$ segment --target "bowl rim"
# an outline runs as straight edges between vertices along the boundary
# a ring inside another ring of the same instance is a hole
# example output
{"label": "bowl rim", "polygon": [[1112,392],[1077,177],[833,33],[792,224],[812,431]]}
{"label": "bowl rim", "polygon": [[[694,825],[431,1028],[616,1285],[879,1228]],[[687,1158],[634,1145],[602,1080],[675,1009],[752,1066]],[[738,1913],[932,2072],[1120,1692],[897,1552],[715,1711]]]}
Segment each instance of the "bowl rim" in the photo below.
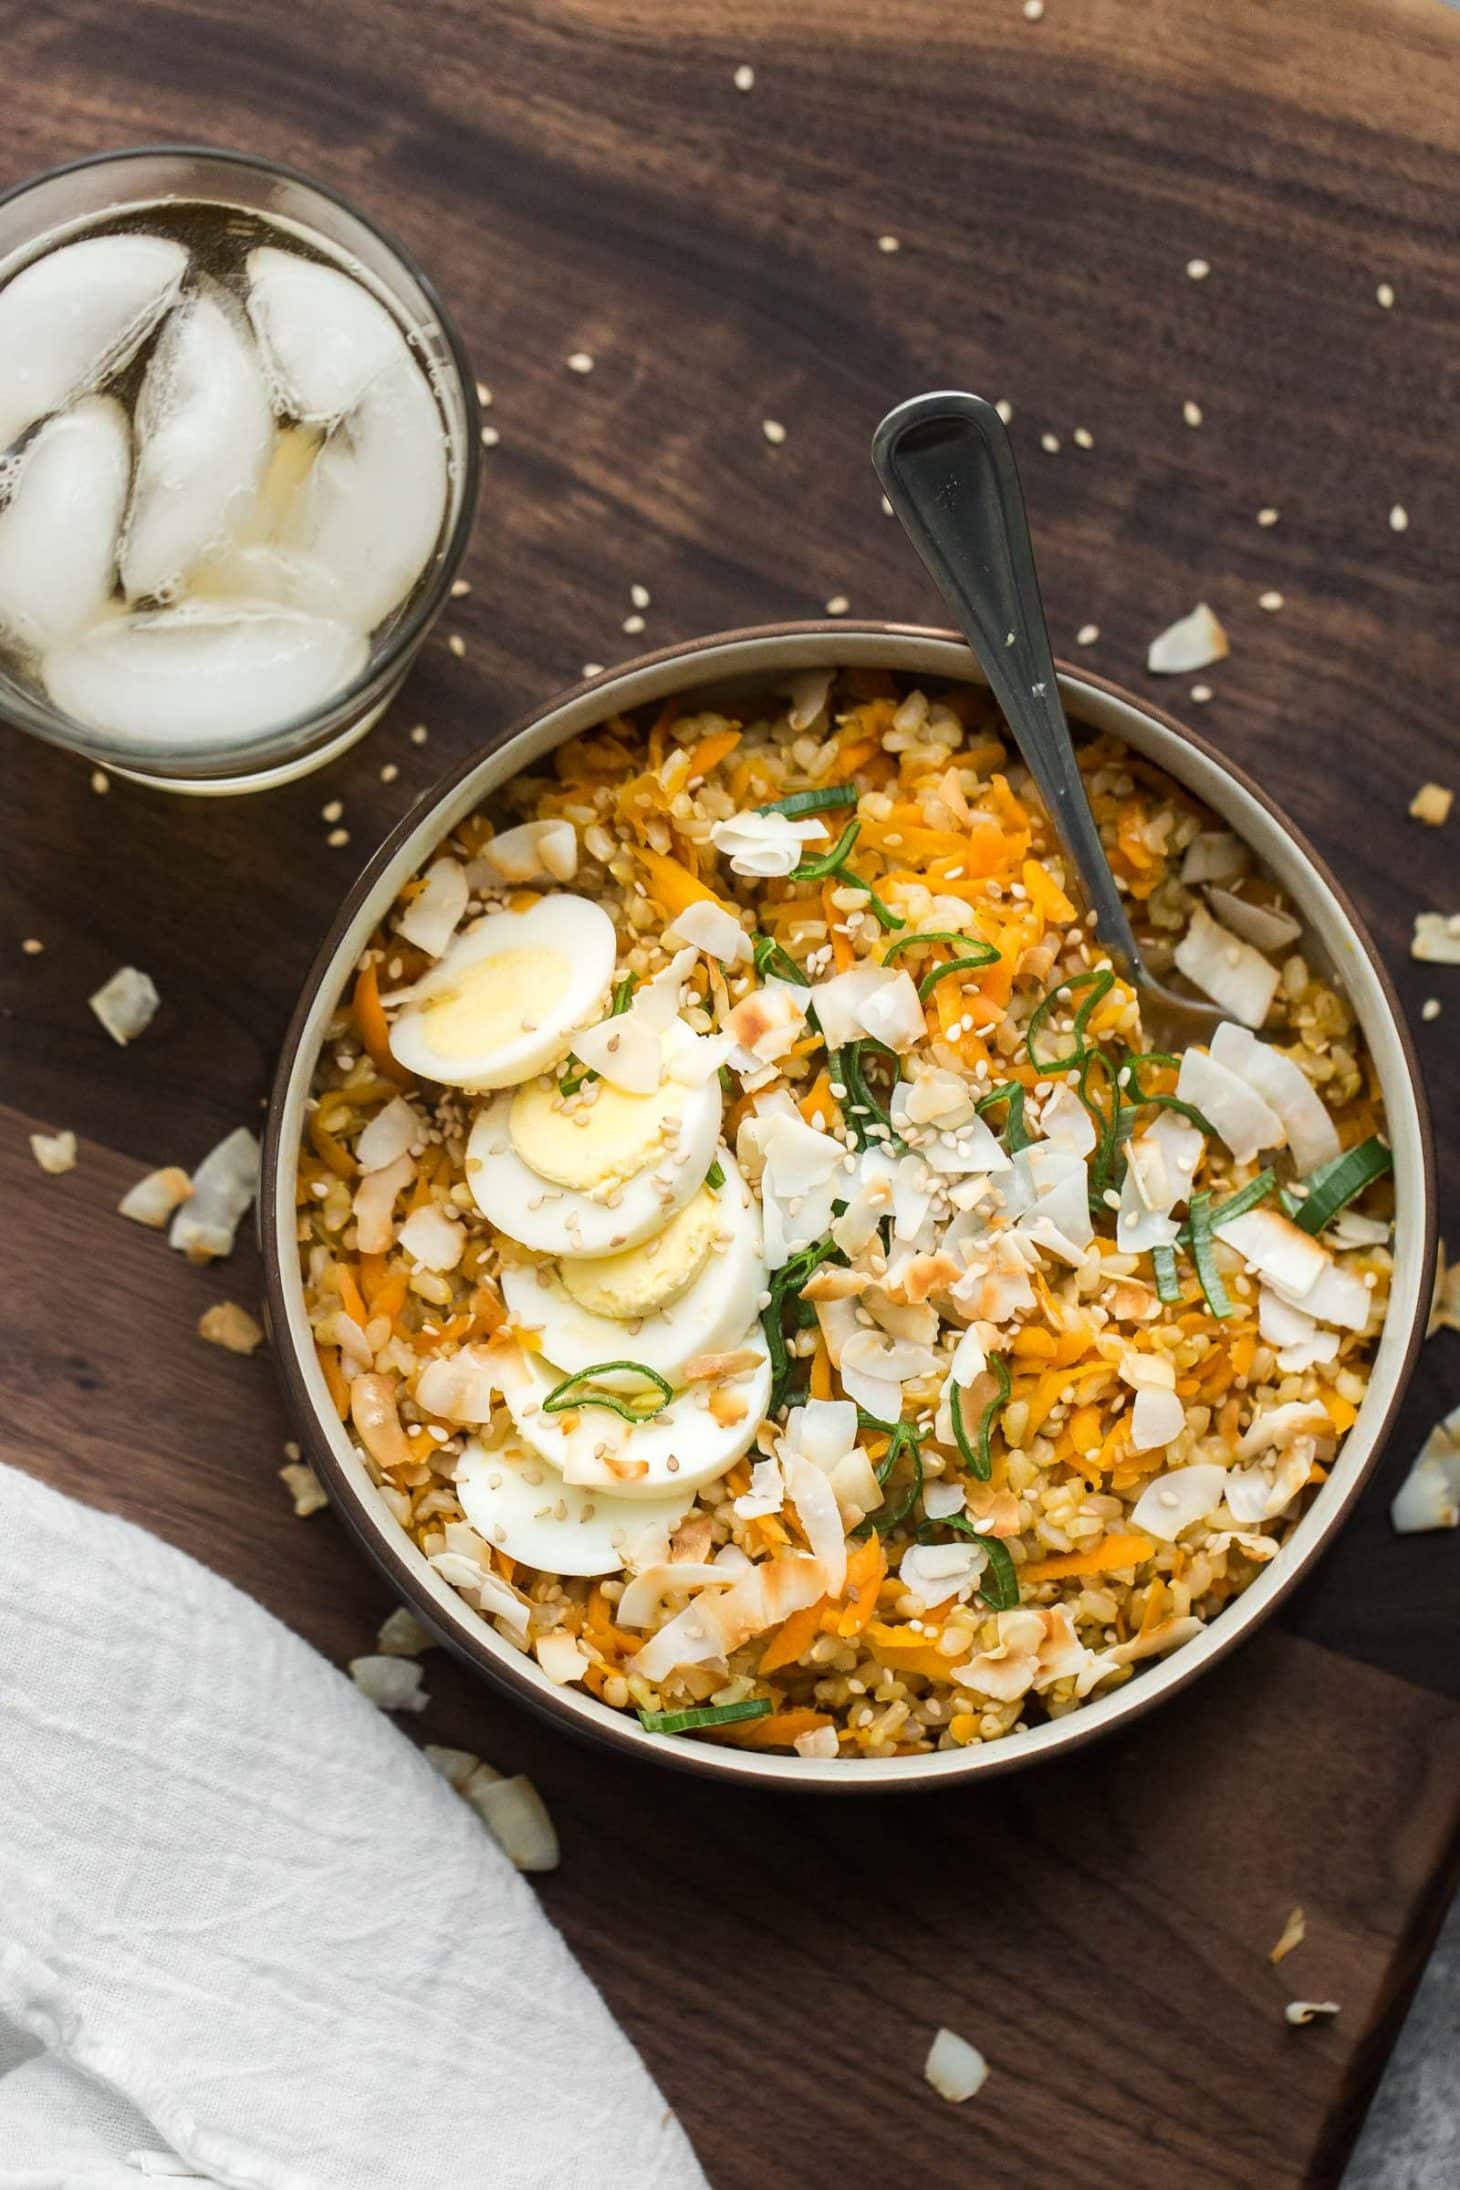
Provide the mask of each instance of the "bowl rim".
{"label": "bowl rim", "polygon": [[[1356,906],[1303,833],[1241,766],[1165,709],[1081,665],[1055,661],[1063,687],[1085,688],[1146,718],[1232,781],[1262,810],[1334,900],[1362,954],[1395,1041],[1417,1155],[1418,1264],[1410,1323],[1382,1412],[1368,1433],[1368,1451],[1310,1542],[1282,1567],[1283,1555],[1193,1640],[1108,1696],[1022,1736],[904,1758],[811,1760],[650,1734],[633,1717],[545,1679],[535,1661],[502,1639],[463,1602],[461,1619],[426,1595],[411,1564],[421,1556],[383,1509],[367,1500],[342,1465],[306,1377],[294,1325],[280,1229],[293,1215],[292,1146],[284,1146],[285,1109],[316,1000],[337,971],[342,944],[367,901],[405,848],[483,764],[586,697],[602,695],[607,712],[618,687],[675,664],[686,668],[680,691],[713,684],[712,653],[795,641],[932,642],[956,648],[981,682],[961,635],[942,627],[875,619],[817,618],[733,628],[637,655],[607,673],[563,688],[490,735],[428,788],[391,830],[349,889],[312,961],[283,1040],[266,1113],[257,1211],[272,1354],[289,1416],[347,1529],[403,1599],[456,1656],[542,1717],[592,1743],[706,1778],[797,1792],[868,1794],[944,1788],[1035,1766],[1101,1738],[1170,1700],[1250,1638],[1306,1578],[1354,1509],[1382,1456],[1423,1344],[1436,1253],[1437,1219],[1433,1136],[1416,1050],[1393,982]],[[1269,1573],[1274,1580],[1244,1611]]]}

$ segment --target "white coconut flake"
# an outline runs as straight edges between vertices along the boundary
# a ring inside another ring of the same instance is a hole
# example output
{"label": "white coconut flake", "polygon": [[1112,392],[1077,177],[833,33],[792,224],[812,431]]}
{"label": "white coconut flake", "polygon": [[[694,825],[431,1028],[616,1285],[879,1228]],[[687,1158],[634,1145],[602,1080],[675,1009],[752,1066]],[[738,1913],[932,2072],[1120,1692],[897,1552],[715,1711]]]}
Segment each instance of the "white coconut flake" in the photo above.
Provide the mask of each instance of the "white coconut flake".
{"label": "white coconut flake", "polygon": [[384,1105],[366,1124],[355,1145],[355,1156],[361,1172],[367,1173],[389,1165],[414,1148],[424,1137],[424,1123],[404,1097],[396,1096]]}
{"label": "white coconut flake", "polygon": [[1149,643],[1147,658],[1148,671],[1158,674],[1186,674],[1206,668],[1228,656],[1231,647],[1225,629],[1207,604],[1199,603],[1193,611],[1170,626]]}
{"label": "white coconut flake", "polygon": [[580,1063],[626,1094],[648,1095],[659,1087],[664,1074],[664,1049],[659,1036],[631,1012],[606,1018],[575,1035],[572,1048]]}
{"label": "white coconut flake", "polygon": [[1411,955],[1414,959],[1433,963],[1460,964],[1460,913],[1446,915],[1436,912],[1426,912],[1415,916]]}
{"label": "white coconut flake", "polygon": [[676,915],[664,932],[664,941],[671,945],[688,945],[730,966],[751,959],[751,943],[740,923],[728,909],[712,898],[696,899]]}
{"label": "white coconut flake", "polygon": [[436,1644],[431,1633],[408,1608],[399,1605],[387,1617],[377,1632],[377,1649],[382,1655],[414,1659]]}
{"label": "white coconut flake", "polygon": [[1187,932],[1173,953],[1175,966],[1203,993],[1243,1024],[1257,1029],[1264,1022],[1280,981],[1279,970],[1251,946],[1214,920],[1203,905],[1195,906]]}
{"label": "white coconut flake", "polygon": [[397,919],[397,931],[406,941],[435,959],[443,956],[465,912],[470,894],[466,870],[458,860],[441,856],[428,868],[422,886]]}
{"label": "white coconut flake", "polygon": [[958,1542],[947,1545],[911,1545],[904,1553],[898,1572],[903,1589],[929,1610],[956,1597],[966,1600],[987,1565],[987,1554],[972,1542]]}
{"label": "white coconut flake", "polygon": [[136,968],[124,965],[89,998],[90,1008],[107,1032],[119,1046],[124,1046],[145,1031],[160,1007],[161,997],[150,976]]}
{"label": "white coconut flake", "polygon": [[784,1500],[784,1487],[780,1462],[773,1457],[756,1461],[752,1466],[749,1491],[737,1497],[732,1504],[738,1518],[748,1520],[781,1512]]}
{"label": "white coconut flake", "polygon": [[788,718],[792,728],[799,733],[809,730],[824,712],[835,673],[834,668],[804,670],[792,677],[789,684],[790,704]]}
{"label": "white coconut flake", "polygon": [[1397,1533],[1415,1533],[1460,1527],[1460,1406],[1456,1407],[1430,1431],[1406,1478],[1390,1505],[1390,1518]]}
{"label": "white coconut flake", "polygon": [[481,1767],[468,1778],[462,1792],[519,1872],[539,1873],[557,1869],[560,1859],[559,1842],[550,1816],[536,1786],[524,1774],[505,1778],[490,1774],[488,1767]]}
{"label": "white coconut flake", "polygon": [[258,1186],[260,1150],[257,1140],[247,1128],[237,1128],[214,1147],[192,1175],[190,1195],[173,1216],[169,1232],[169,1245],[195,1262],[226,1258],[233,1250],[237,1225],[253,1202]]}
{"label": "white coconut flake", "polygon": [[421,1370],[414,1395],[419,1409],[443,1420],[468,1425],[485,1424],[492,1419],[496,1395],[502,1391],[499,1360],[484,1343],[465,1346],[449,1356],[432,1356]]}
{"label": "white coconut flake", "polygon": [[437,1204],[431,1203],[412,1212],[401,1225],[397,1235],[400,1246],[419,1264],[429,1270],[448,1271],[456,1268],[465,1249],[466,1237],[464,1227]]}
{"label": "white coconut flake", "polygon": [[924,2066],[924,2077],[940,2096],[952,2103],[962,2103],[978,2093],[987,2079],[989,2067],[985,2058],[970,2042],[944,2026],[935,2035]]}
{"label": "white coconut flake", "polygon": [[187,1173],[177,1166],[168,1166],[151,1172],[132,1186],[117,1205],[119,1213],[134,1221],[155,1229],[165,1227],[175,1210],[192,1194],[192,1183]]}
{"label": "white coconut flake", "polygon": [[836,1758],[839,1753],[839,1742],[835,1725],[828,1724],[816,1727],[793,1737],[792,1747],[803,1758],[828,1760]]}
{"label": "white coconut flake", "polygon": [[[1147,1486],[1130,1515],[1132,1527],[1164,1542],[1174,1542],[1185,1529],[1213,1513],[1222,1502],[1227,1482],[1227,1471],[1218,1464],[1199,1463],[1160,1475]],[[1154,1395],[1141,1393],[1139,1399]]]}
{"label": "white coconut flake", "polygon": [[570,821],[561,818],[526,822],[494,836],[478,853],[478,862],[487,875],[496,882],[516,886],[546,880],[558,883],[570,883],[577,874],[579,853],[576,829]]}
{"label": "white coconut flake", "polygon": [[1146,1451],[1167,1446],[1183,1433],[1185,1426],[1185,1409],[1176,1391],[1143,1384],[1137,1391],[1130,1416],[1130,1445],[1134,1451]]}
{"label": "white coconut flake", "polygon": [[1250,1162],[1261,1150],[1282,1145],[1286,1137],[1282,1121],[1251,1085],[1211,1054],[1190,1048],[1183,1054],[1176,1089],[1178,1098],[1195,1106],[1209,1121],[1239,1163]]}
{"label": "white coconut flake", "polygon": [[1246,847],[1236,835],[1225,831],[1205,831],[1195,836],[1186,848],[1181,869],[1181,880],[1188,888],[1211,882],[1219,883],[1239,879],[1249,871],[1252,859]]}
{"label": "white coconut flake", "polygon": [[1217,884],[1206,889],[1207,901],[1215,917],[1239,937],[1266,953],[1283,949],[1298,939],[1302,932],[1301,923],[1292,915],[1245,899]]}
{"label": "white coconut flake", "polygon": [[847,1556],[845,1533],[835,1492],[827,1475],[814,1463],[793,1450],[783,1454],[782,1467],[786,1491],[792,1501],[811,1552],[822,1564],[827,1595],[839,1597],[845,1585]]}
{"label": "white coconut flake", "polygon": [[794,820],[783,814],[743,811],[715,823],[710,831],[711,844],[726,857],[734,874],[762,879],[787,877],[804,855],[807,845],[825,840],[829,836],[825,823],[814,818]]}
{"label": "white coconut flake", "polygon": [[1302,2027],[1321,2019],[1331,2019],[1341,2012],[1340,2004],[1334,2001],[1292,2001],[1284,2009],[1285,2020],[1291,2025]]}
{"label": "white coconut flake", "polygon": [[1247,1083],[1277,1115],[1299,1173],[1305,1174],[1339,1156],[1339,1137],[1320,1095],[1295,1061],[1273,1045],[1258,1041],[1247,1028],[1225,1022],[1215,1030],[1211,1044],[1211,1057]]}
{"label": "white coconut flake", "polygon": [[362,1693],[381,1710],[418,1712],[426,1708],[429,1698],[422,1688],[422,1669],[417,1663],[399,1657],[381,1654],[362,1656],[351,1661],[349,1667],[350,1676]]}

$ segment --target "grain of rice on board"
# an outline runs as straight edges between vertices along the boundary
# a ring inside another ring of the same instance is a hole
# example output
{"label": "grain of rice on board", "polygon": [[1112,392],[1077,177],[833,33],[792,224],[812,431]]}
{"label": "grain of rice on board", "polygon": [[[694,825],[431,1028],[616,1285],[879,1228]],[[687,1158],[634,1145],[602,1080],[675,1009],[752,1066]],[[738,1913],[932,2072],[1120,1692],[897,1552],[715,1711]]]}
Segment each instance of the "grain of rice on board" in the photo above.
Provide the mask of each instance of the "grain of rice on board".
{"label": "grain of rice on board", "polygon": [[1209,1046],[1176,1058],[1147,1052],[1134,995],[1104,959],[1033,789],[984,693],[854,671],[806,673],[744,720],[684,703],[604,722],[507,786],[438,845],[366,949],[322,1051],[298,1171],[299,1243],[314,1334],[328,1388],[390,1510],[447,1582],[544,1670],[663,1731],[816,1757],[890,1757],[995,1740],[1108,1692],[1196,1634],[1276,1553],[1356,1416],[1390,1283],[1393,1198],[1377,1079],[1345,1000],[1307,966],[1298,921],[1240,843],[1157,769],[1103,737],[1080,751],[1095,815],[1154,968],[1178,967],[1227,1013]]}

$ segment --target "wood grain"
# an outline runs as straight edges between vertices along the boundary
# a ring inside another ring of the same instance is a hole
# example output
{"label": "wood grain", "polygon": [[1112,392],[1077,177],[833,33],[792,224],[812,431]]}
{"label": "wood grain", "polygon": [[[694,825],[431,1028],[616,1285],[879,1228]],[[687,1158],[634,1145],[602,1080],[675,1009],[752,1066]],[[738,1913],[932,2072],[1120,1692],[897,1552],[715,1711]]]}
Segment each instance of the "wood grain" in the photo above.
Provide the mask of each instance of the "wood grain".
{"label": "wood grain", "polygon": [[[1014,0],[680,0],[222,5],[0,5],[12,94],[0,182],[105,145],[179,136],[271,152],[352,193],[401,235],[446,290],[495,401],[470,582],[385,725],[330,772],[259,802],[174,801],[118,783],[98,797],[80,763],[7,734],[0,965],[6,1110],[0,1116],[0,1451],[65,1488],[149,1524],[237,1581],[340,1661],[365,1647],[388,1600],[329,1515],[296,1523],[275,1475],[285,1435],[265,1359],[236,1361],[192,1336],[203,1306],[258,1291],[252,1252],[200,1274],[113,1212],[139,1170],[196,1157],[258,1108],[293,993],[355,865],[448,761],[580,669],[703,630],[812,612],[839,593],[867,614],[929,618],[934,603],[878,500],[865,452],[880,411],[918,386],[960,382],[1010,400],[1058,647],[1200,719],[1317,840],[1379,936],[1414,1017],[1428,995],[1446,1008],[1416,1028],[1440,1120],[1444,1205],[1457,1240],[1456,976],[1406,958],[1413,913],[1457,904],[1455,836],[1407,820],[1415,786],[1460,777],[1454,685],[1457,334],[1453,274],[1460,217],[1460,15],[1428,0],[1053,1],[1033,26]],[[1395,1539],[1384,1508],[1425,1426],[1455,1399],[1460,1339],[1429,1347],[1390,1454],[1360,1511],[1282,1623],[1130,1740],[987,1791],[842,1809],[674,1784],[576,1747],[433,1659],[426,1731],[534,1772],[562,1827],[566,1858],[543,1898],[641,2044],[723,2190],[771,2184],[1120,2184],[1164,2190],[1333,2183],[1446,1893],[1460,1812],[1460,1628],[1453,1539]],[[1205,711],[1142,669],[1148,637],[1204,597],[1233,634]],[[125,1053],[106,1042],[84,999],[122,961],[147,967],[166,999],[155,1027]],[[977,2039],[996,2071],[974,2107],[947,2109],[919,2080],[929,2033],[944,2020]],[[45,1181],[24,1146],[31,1123],[83,1134],[78,1172]],[[1280,2020],[1289,1990],[1343,2001],[1338,2023],[1291,2034]],[[1309,1909],[1309,1941],[1278,1975],[1264,1958],[1294,1900]],[[622,632],[632,581],[652,589],[645,641]],[[352,842],[327,850],[321,805],[339,797]]]}

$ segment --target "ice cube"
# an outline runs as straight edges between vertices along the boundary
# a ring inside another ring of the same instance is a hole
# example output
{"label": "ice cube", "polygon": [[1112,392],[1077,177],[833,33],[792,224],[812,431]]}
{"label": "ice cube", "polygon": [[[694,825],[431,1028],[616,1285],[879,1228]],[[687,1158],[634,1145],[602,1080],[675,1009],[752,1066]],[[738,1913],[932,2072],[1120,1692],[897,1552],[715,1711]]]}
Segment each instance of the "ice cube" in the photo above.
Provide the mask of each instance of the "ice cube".
{"label": "ice cube", "polygon": [[7,448],[34,422],[102,384],[131,358],[177,295],[189,257],[184,247],[168,239],[138,234],[119,234],[78,241],[30,264],[0,291],[0,452]]}
{"label": "ice cube", "polygon": [[254,506],[274,440],[272,411],[262,370],[242,321],[209,293],[187,297],[168,318],[147,368],[136,410],[137,450],[134,490],[121,548],[122,583],[129,597],[163,597],[175,590],[203,555],[225,543]]}
{"label": "ice cube", "polygon": [[130,431],[125,413],[115,398],[90,395],[42,427],[17,460],[14,490],[0,520],[0,625],[24,646],[41,650],[97,621],[113,588],[118,539],[130,476]]}
{"label": "ice cube", "polygon": [[356,280],[333,268],[272,247],[262,247],[250,252],[248,310],[281,410],[304,422],[331,423],[353,408],[378,374],[409,359],[404,333],[387,309]]}
{"label": "ice cube", "polygon": [[265,541],[237,546],[198,567],[188,586],[188,599],[242,599],[308,608],[312,613],[341,616],[353,622],[352,607],[337,580],[311,557],[290,552]]}
{"label": "ice cube", "polygon": [[[411,591],[436,546],[447,495],[446,450],[440,414],[423,372],[410,359],[374,379],[357,405],[329,435],[280,528],[275,543],[286,552],[304,557],[330,576],[331,598],[343,598],[353,621],[364,631],[373,630]],[[305,593],[299,605],[329,607],[330,601]]]}
{"label": "ice cube", "polygon": [[142,746],[205,747],[243,741],[309,713],[345,687],[365,665],[368,643],[353,626],[293,609],[234,600],[185,603],[175,608],[113,617],[44,656],[42,682],[55,705],[78,721]]}

